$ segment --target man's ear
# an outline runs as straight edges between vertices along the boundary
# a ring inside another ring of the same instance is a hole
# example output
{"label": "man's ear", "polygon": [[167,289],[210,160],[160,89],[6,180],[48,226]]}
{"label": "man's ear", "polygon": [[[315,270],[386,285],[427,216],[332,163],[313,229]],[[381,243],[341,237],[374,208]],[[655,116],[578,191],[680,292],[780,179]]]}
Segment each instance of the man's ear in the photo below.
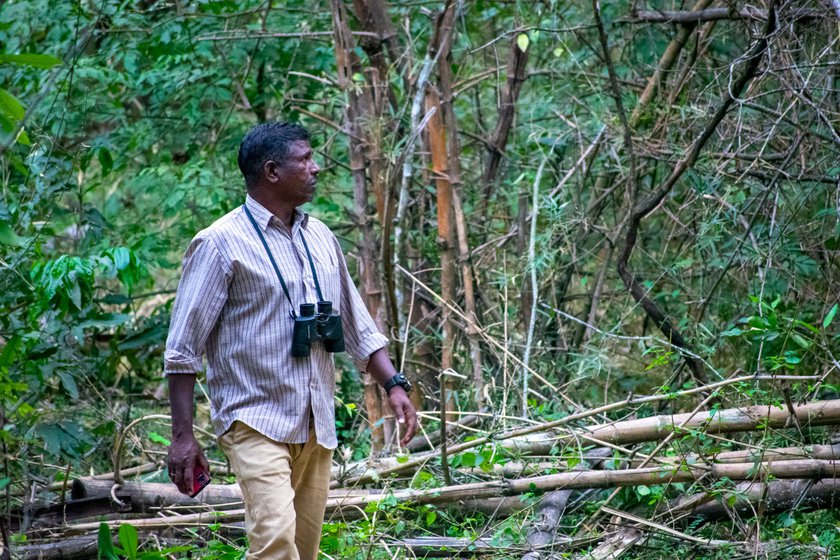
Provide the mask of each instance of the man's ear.
{"label": "man's ear", "polygon": [[267,181],[274,183],[279,182],[279,166],[276,162],[272,160],[267,160],[264,165],[264,175]]}

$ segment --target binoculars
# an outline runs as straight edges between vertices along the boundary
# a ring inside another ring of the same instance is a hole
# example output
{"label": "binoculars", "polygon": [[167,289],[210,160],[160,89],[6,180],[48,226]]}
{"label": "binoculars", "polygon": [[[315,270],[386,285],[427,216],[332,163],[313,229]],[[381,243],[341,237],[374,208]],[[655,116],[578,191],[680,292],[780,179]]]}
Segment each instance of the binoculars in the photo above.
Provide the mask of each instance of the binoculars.
{"label": "binoculars", "polygon": [[292,339],[292,348],[291,352],[293,357],[309,357],[312,343],[318,341],[323,341],[326,352],[335,353],[345,351],[343,332],[340,315],[333,311],[331,301],[319,301],[316,312],[316,304],[306,303],[300,305],[300,313],[294,320]]}

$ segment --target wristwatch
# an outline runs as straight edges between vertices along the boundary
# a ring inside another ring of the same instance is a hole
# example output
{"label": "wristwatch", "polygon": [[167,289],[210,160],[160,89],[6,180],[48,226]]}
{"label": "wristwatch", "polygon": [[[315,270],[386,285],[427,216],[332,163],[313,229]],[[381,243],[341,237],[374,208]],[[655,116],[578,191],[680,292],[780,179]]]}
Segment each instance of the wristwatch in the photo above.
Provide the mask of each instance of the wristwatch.
{"label": "wristwatch", "polygon": [[412,386],[404,374],[398,373],[385,383],[384,388],[387,394],[390,396],[390,390],[396,386],[401,386],[407,393],[411,391]]}

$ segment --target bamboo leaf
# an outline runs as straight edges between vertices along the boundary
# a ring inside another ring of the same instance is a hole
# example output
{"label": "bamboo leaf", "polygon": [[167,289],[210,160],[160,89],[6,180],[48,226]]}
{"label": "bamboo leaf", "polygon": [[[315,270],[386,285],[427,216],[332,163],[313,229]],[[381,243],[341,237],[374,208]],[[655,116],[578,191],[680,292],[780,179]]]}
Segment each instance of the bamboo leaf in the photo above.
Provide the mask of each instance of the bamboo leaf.
{"label": "bamboo leaf", "polygon": [[16,97],[4,89],[0,88],[0,111],[10,119],[18,121],[23,119],[25,112],[24,106],[22,104]]}
{"label": "bamboo leaf", "polygon": [[134,560],[137,556],[139,541],[137,531],[135,527],[127,523],[124,523],[120,525],[118,534],[120,543],[122,545],[124,552],[129,559],[130,560]]}
{"label": "bamboo leaf", "polygon": [[104,558],[107,560],[119,560],[111,540],[111,536],[109,526],[103,522],[99,527],[97,542],[98,544],[97,558],[100,560]]}
{"label": "bamboo leaf", "polygon": [[831,324],[835,317],[837,313],[839,304],[835,303],[829,311],[825,317],[823,321],[823,328],[827,328]]}
{"label": "bamboo leaf", "polygon": [[30,66],[37,68],[46,69],[62,64],[62,60],[52,55],[31,53],[25,54],[0,54],[0,63],[7,63]]}
{"label": "bamboo leaf", "polygon": [[528,35],[522,32],[517,38],[517,46],[523,53],[527,51],[530,41]]}
{"label": "bamboo leaf", "polygon": [[4,222],[0,222],[0,244],[8,245],[17,246],[21,245],[21,240],[13,230],[9,224]]}

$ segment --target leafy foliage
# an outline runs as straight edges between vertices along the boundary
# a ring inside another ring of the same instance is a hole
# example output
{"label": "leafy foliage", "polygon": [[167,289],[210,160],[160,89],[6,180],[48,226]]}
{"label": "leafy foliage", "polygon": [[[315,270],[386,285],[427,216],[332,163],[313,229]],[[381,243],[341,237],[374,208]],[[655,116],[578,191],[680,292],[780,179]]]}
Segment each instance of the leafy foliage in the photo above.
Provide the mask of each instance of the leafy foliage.
{"label": "leafy foliage", "polygon": [[[114,438],[133,418],[167,409],[161,393],[161,360],[181,253],[192,235],[241,203],[243,192],[235,157],[240,136],[254,123],[271,118],[299,120],[311,127],[323,170],[318,196],[309,209],[334,228],[355,264],[360,240],[359,217],[376,215],[373,198],[357,209],[345,118],[348,93],[338,88],[329,2],[234,0],[56,2],[48,0],[8,0],[0,4],[0,348],[0,441],[7,512],[23,504],[33,483],[61,481],[68,464],[73,474],[110,470]],[[469,261],[477,280],[482,333],[499,344],[482,341],[490,433],[509,426],[524,400],[532,421],[559,418],[577,409],[636,394],[693,386],[682,351],[665,338],[628,291],[615,268],[631,204],[660,185],[704,128],[763,22],[730,18],[693,27],[682,54],[644,107],[639,100],[656,64],[682,26],[632,22],[634,12],[620,3],[601,3],[623,107],[636,110],[629,152],[589,6],[577,3],[471,0],[459,3],[451,60],[456,124]],[[838,131],[835,22],[825,17],[781,25],[758,75],[716,130],[698,160],[642,224],[630,263],[644,291],[686,338],[713,380],[736,371],[817,375],[815,380],[792,384],[753,382],[721,394],[721,405],[780,404],[783,389],[792,401],[838,396],[837,252],[840,248]],[[417,78],[435,34],[437,4],[394,0],[389,5],[401,58],[380,67],[369,44],[357,35],[359,66],[350,87],[361,92],[381,68],[388,91],[378,91],[384,118],[361,123],[374,131],[394,186],[399,183]],[[326,525],[323,551],[344,558],[385,556],[372,542],[426,531],[469,538],[488,534],[500,547],[523,544],[527,512],[504,519],[387,502],[385,498],[359,522]],[[400,263],[438,292],[440,256],[434,181],[422,132],[401,229]],[[401,325],[390,325],[408,340],[407,371],[433,394],[438,384],[442,308],[434,297],[399,276]],[[370,450],[361,385],[344,362],[337,406],[342,461],[361,460]],[[794,513],[752,526],[760,538],[835,549],[837,513]],[[490,145],[507,79],[509,49],[528,54],[525,79],[506,146]],[[724,501],[736,496],[730,483],[711,487],[660,485],[620,491],[617,505],[646,511],[680,495],[701,490]],[[491,446],[449,457],[449,467],[484,477],[515,458]],[[104,524],[98,538],[104,558],[156,558],[127,524],[118,529],[119,548]],[[529,392],[520,394],[522,372],[506,353],[523,356],[532,305],[536,320],[531,368],[550,384],[532,381]],[[719,452],[732,446],[701,433],[680,433],[667,451]],[[165,426],[128,441],[137,462],[163,450]],[[243,547],[216,538],[206,548],[172,549],[166,553],[238,558]],[[466,325],[458,323],[453,370],[468,373],[472,364]],[[570,533],[593,514],[602,494],[580,502],[569,516]],[[788,442],[785,435],[769,432],[740,438],[740,443],[763,448]],[[440,463],[419,471],[410,484],[433,488],[442,484]],[[738,527],[687,527],[690,534],[739,540]],[[504,152],[498,180],[484,185],[484,166],[494,149]],[[470,383],[455,384],[454,401],[464,411],[473,407]],[[526,258],[530,217],[537,210],[534,261]],[[542,159],[547,161],[535,208],[530,194]],[[651,0],[639,8],[668,11],[681,5]],[[826,441],[822,431],[797,434],[803,444]],[[200,400],[196,422],[208,424],[209,407]],[[403,324],[413,304],[424,320]],[[634,411],[639,417],[662,412],[647,406]],[[537,276],[536,294],[529,288],[532,270]],[[464,307],[463,290],[450,305]]]}

